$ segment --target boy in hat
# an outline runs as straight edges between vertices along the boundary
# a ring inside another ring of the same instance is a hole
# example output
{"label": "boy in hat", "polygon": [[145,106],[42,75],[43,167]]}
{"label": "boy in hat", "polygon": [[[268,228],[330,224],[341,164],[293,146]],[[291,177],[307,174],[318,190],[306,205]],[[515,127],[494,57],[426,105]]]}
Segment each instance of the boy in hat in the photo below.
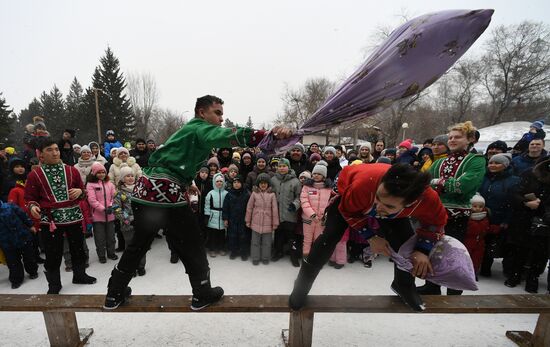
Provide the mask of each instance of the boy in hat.
{"label": "boy in hat", "polygon": [[110,159],[112,154],[111,150],[114,148],[118,148],[123,147],[121,142],[117,140],[116,141],[115,132],[112,130],[107,130],[106,135],[106,139],[104,143],[104,149],[105,157],[108,161]]}
{"label": "boy in hat", "polygon": [[244,261],[248,260],[250,249],[250,230],[246,228],[245,221],[246,211],[248,200],[250,196],[249,192],[244,187],[242,176],[238,175],[233,180],[232,187],[224,201],[222,218],[227,229],[227,244],[230,255],[230,259],[234,259],[240,255],[241,259]]}

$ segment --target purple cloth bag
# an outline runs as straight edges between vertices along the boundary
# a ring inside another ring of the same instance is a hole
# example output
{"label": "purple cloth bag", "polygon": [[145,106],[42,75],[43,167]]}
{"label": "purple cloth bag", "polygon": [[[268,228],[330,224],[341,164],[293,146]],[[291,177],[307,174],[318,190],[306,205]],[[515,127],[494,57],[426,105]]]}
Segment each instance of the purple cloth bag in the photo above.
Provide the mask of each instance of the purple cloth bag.
{"label": "purple cloth bag", "polygon": [[[474,291],[478,290],[472,260],[465,246],[458,240],[450,236],[444,236],[441,240],[436,243],[430,253],[429,258],[434,272],[433,276],[428,274],[426,279],[436,284],[449,288],[460,290],[469,290]],[[409,259],[414,250],[418,237],[414,235],[402,245],[397,253],[392,250],[391,257],[398,268],[404,271],[411,272],[413,268],[413,264]]]}

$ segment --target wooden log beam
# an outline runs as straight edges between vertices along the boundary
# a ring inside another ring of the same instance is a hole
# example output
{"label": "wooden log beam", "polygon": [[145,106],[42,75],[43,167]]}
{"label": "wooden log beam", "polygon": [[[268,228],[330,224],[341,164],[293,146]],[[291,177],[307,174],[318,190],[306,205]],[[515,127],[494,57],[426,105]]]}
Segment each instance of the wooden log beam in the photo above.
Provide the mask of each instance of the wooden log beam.
{"label": "wooden log beam", "polygon": [[314,313],[313,311],[304,309],[305,310],[295,311],[291,312],[290,316],[289,329],[289,336],[288,347],[311,347],[312,345],[313,325]]}
{"label": "wooden log beam", "polygon": [[43,315],[49,340],[52,347],[78,347],[81,342],[75,312],[44,312]]}

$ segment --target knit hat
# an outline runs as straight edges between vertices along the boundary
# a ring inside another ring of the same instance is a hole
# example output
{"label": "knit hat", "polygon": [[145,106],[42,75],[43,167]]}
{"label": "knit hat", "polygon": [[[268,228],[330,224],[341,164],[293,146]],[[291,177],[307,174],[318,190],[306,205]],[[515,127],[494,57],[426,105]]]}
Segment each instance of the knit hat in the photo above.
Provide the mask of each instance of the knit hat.
{"label": "knit hat", "polygon": [[130,142],[125,142],[123,146],[124,147],[129,150],[130,148],[131,150],[132,146]]}
{"label": "knit hat", "polygon": [[364,144],[360,146],[359,150],[361,150],[363,148],[368,148],[371,152],[372,148],[371,150],[371,145],[369,144]]}
{"label": "knit hat", "polygon": [[334,147],[330,146],[325,146],[323,150],[323,155],[324,155],[328,152],[330,152],[334,154],[335,156],[336,154],[336,149]]}
{"label": "knit hat", "polygon": [[271,185],[271,177],[266,173],[263,173],[259,174],[256,180],[256,185],[258,185],[263,182],[265,182]]}
{"label": "knit hat", "polygon": [[363,164],[363,161],[358,159],[353,161],[348,165],[356,165]]}
{"label": "knit hat", "polygon": [[73,150],[77,148],[80,148],[80,150],[82,146],[79,145],[79,144],[75,144],[72,146]]}
{"label": "knit hat", "polygon": [[256,156],[256,163],[259,159],[263,159],[267,164],[268,162],[268,157],[263,153],[258,153]]}
{"label": "knit hat", "polygon": [[305,177],[307,179],[311,179],[312,176],[310,172],[306,170],[307,171],[303,171],[299,176],[299,178]]}
{"label": "knit hat", "polygon": [[241,155],[237,152],[234,152],[232,156],[233,159],[237,159],[239,160],[241,159]]}
{"label": "knit hat", "polygon": [[412,146],[412,140],[408,139],[407,139],[403,141],[399,144],[398,148],[399,147],[403,147],[407,149],[407,150],[411,150]]}
{"label": "knit hat", "polygon": [[64,133],[65,132],[69,133],[72,138],[74,138],[76,134],[76,131],[73,129],[64,129]]}
{"label": "knit hat", "polygon": [[252,159],[252,155],[250,153],[246,152],[242,155],[241,159],[245,159],[243,158],[248,157],[251,159]]}
{"label": "knit hat", "polygon": [[505,141],[498,140],[488,145],[487,150],[492,149],[498,149],[505,153],[506,152],[508,151],[508,146]]}
{"label": "knit hat", "polygon": [[116,155],[118,156],[122,153],[127,153],[125,154],[129,155],[129,152],[127,148],[123,147],[121,147],[117,148],[117,150]]}
{"label": "knit hat", "polygon": [[544,120],[538,120],[534,122],[529,126],[535,128],[539,130],[543,129],[544,124]]}
{"label": "knit hat", "polygon": [[228,167],[228,171],[230,172],[232,171],[236,171],[238,174],[239,170],[238,166],[234,164],[230,164]]}
{"label": "knit hat", "polygon": [[90,152],[91,154],[91,148],[87,145],[83,145],[81,148],[81,153],[86,152]]}
{"label": "knit hat", "polygon": [[272,165],[276,164],[277,166],[278,164],[278,163],[280,159],[280,158],[277,157],[273,157],[270,162],[269,164]]}
{"label": "knit hat", "polygon": [[502,164],[506,167],[507,167],[511,164],[512,158],[512,157],[511,153],[500,153],[494,155],[489,159],[489,163],[495,163]]}
{"label": "knit hat", "polygon": [[115,133],[113,130],[107,130],[106,132],[106,136],[113,135],[114,137]]}
{"label": "knit hat", "polygon": [[305,148],[302,143],[297,143],[291,147],[290,150],[291,151],[297,149],[301,151],[303,153],[305,153]]}
{"label": "knit hat", "polygon": [[208,167],[209,166],[203,166],[199,169],[199,173],[202,172],[204,172],[209,173],[210,171]]}
{"label": "knit hat", "polygon": [[448,140],[448,135],[444,134],[434,137],[432,144],[433,143],[434,144],[441,143],[445,145],[448,149],[448,144],[447,146]]}
{"label": "knit hat", "polygon": [[290,168],[290,164],[289,160],[285,158],[280,158],[282,159],[279,159],[278,163],[279,167],[281,165],[285,165],[289,168]]}
{"label": "knit hat", "polygon": [[97,161],[93,163],[91,169],[91,174],[95,176],[98,172],[103,171],[107,172],[106,171],[105,167],[99,162],[97,162]]}
{"label": "knit hat", "polygon": [[214,157],[210,158],[207,162],[207,166],[209,166],[214,164],[215,165],[219,168],[220,164],[219,166],[219,159],[218,161],[217,157]]}
{"label": "knit hat", "polygon": [[96,142],[93,141],[91,142],[87,145],[91,148],[93,146],[98,147],[96,148],[100,148],[99,144]]}
{"label": "knit hat", "polygon": [[485,205],[485,199],[478,193],[477,193],[471,198],[470,203],[472,204],[476,203],[480,203],[484,205]]}
{"label": "knit hat", "polygon": [[389,155],[387,154],[394,155],[395,157],[396,153],[396,149],[394,148],[386,148],[384,151],[384,155]]}
{"label": "knit hat", "polygon": [[316,161],[320,161],[322,159],[320,155],[317,153],[312,153],[309,158],[309,160],[310,162],[315,160]]}
{"label": "knit hat", "polygon": [[11,173],[16,165],[20,165],[24,167],[26,166],[24,160],[20,158],[16,157],[12,157],[9,161],[8,164],[10,174]]}
{"label": "knit hat", "polygon": [[128,166],[123,166],[120,170],[120,175],[121,181],[125,176],[130,175],[134,175],[134,173],[132,169]]}
{"label": "knit hat", "polygon": [[326,178],[327,176],[327,168],[328,164],[325,161],[321,160],[323,161],[319,161],[315,166],[312,171],[312,175],[315,174],[319,174]]}
{"label": "knit hat", "polygon": [[226,167],[225,167],[221,169],[220,172],[225,175],[226,174],[228,173],[229,169]]}
{"label": "knit hat", "polygon": [[46,126],[44,122],[43,121],[39,121],[34,123],[34,130],[46,130]]}
{"label": "knit hat", "polygon": [[111,148],[109,153],[111,157],[113,157],[117,155],[117,152],[118,148]]}
{"label": "knit hat", "polygon": [[13,147],[7,147],[6,146],[5,151],[8,155],[13,155],[15,152],[15,148]]}
{"label": "knit hat", "polygon": [[380,163],[389,164],[391,165],[391,159],[387,157],[383,156],[379,157],[376,161],[376,163]]}

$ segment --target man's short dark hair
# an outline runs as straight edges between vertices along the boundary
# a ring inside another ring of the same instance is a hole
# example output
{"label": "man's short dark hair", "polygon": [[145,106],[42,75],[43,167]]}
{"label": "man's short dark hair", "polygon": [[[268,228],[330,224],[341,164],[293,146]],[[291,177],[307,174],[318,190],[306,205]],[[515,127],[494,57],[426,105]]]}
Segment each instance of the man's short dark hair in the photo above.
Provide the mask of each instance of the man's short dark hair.
{"label": "man's short dark hair", "polygon": [[384,183],[384,187],[389,194],[393,196],[403,198],[404,200],[404,204],[407,205],[415,201],[424,191],[429,185],[431,178],[430,174],[426,172],[418,172],[409,164],[398,163],[400,164],[394,164],[386,173],[382,179],[382,183]]}
{"label": "man's short dark hair", "polygon": [[429,138],[425,140],[424,139],[423,144],[433,144],[433,138]]}
{"label": "man's short dark hair", "polygon": [[42,152],[44,149],[45,148],[55,144],[57,145],[57,142],[52,139],[53,138],[48,137],[44,137],[39,139],[38,138],[36,150],[37,149]]}
{"label": "man's short dark hair", "polygon": [[544,147],[545,143],[545,140],[542,138],[535,138],[533,139],[528,143],[530,143],[534,141],[541,141]]}
{"label": "man's short dark hair", "polygon": [[135,143],[136,145],[140,143],[146,144],[146,141],[142,138],[137,138],[135,141]]}
{"label": "man's short dark hair", "polygon": [[216,103],[222,105],[224,104],[223,100],[215,96],[211,95],[205,95],[205,96],[198,98],[196,102],[195,109],[194,108],[195,115],[199,115],[198,114],[199,109],[205,109],[211,106]]}
{"label": "man's short dark hair", "polygon": [[343,150],[341,145],[337,145],[333,147],[336,149],[334,150],[338,150],[342,151]]}

